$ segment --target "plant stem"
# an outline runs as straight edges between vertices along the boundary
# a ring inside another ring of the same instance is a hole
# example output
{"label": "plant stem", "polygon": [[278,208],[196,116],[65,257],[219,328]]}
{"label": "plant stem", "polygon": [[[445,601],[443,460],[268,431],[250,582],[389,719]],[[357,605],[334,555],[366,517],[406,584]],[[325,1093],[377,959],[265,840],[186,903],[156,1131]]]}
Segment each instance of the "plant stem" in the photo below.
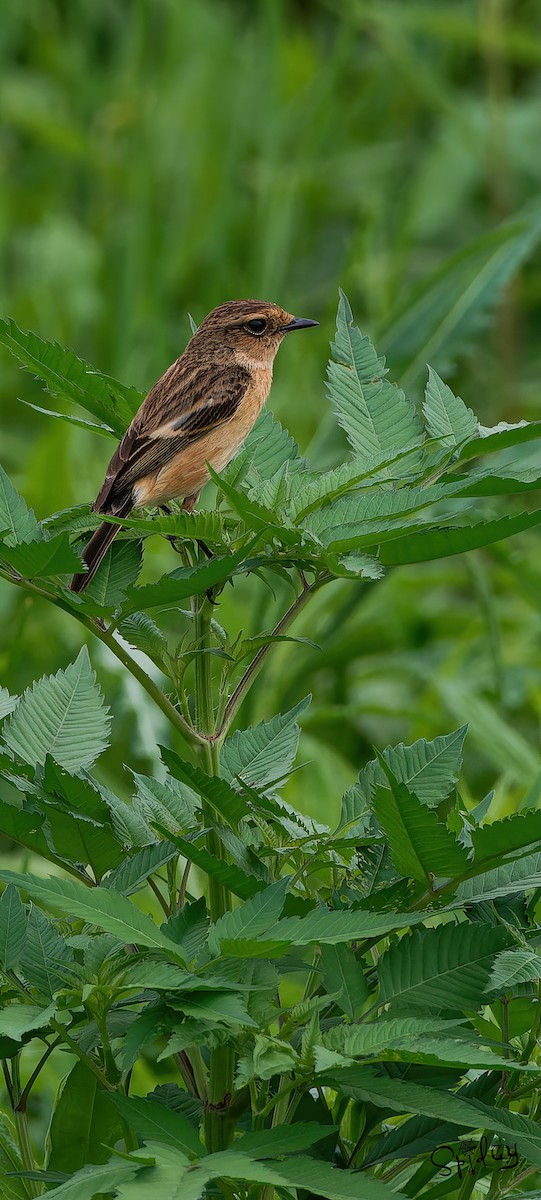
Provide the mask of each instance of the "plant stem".
{"label": "plant stem", "polygon": [[[259,673],[273,645],[272,639],[266,644],[261,647],[247,668],[232,694],[225,707],[223,717],[218,730],[214,734],[215,740],[221,740],[227,731],[243,699]],[[318,578],[310,585],[303,581],[303,586],[299,594],[284,614],[272,631],[273,638],[284,633],[317,590],[332,577],[325,575]]]}
{"label": "plant stem", "polygon": [[[24,1171],[35,1171],[36,1167],[28,1127],[26,1107],[19,1107],[22,1094],[20,1076],[20,1054],[16,1054],[12,1061],[12,1076],[14,1116],[19,1147]],[[32,1197],[37,1197],[42,1194],[41,1184],[34,1180],[26,1180],[25,1182],[28,1193]]]}
{"label": "plant stem", "polygon": [[5,577],[10,583],[45,599],[74,618],[103,643],[130,672],[156,704],[170,723],[183,738],[192,746],[204,744],[207,739],[192,728],[154,681],[109,630],[103,629],[94,621],[83,613],[79,613],[68,602],[30,581],[11,575]]}
{"label": "plant stem", "polygon": [[[212,1153],[227,1148],[231,1141],[232,1127],[226,1115],[232,1095],[235,1066],[233,1046],[225,1045],[216,1048],[211,1052],[207,1102],[205,1114],[205,1138],[208,1151]],[[214,732],[214,710],[212,684],[212,656],[207,653],[197,653],[195,660],[195,705],[196,725],[198,730],[212,736]],[[195,634],[195,648],[203,652],[211,647],[211,634],[212,607],[207,597],[203,596],[194,600]],[[231,895],[221,882],[209,876],[209,904],[211,920],[215,923],[231,906]],[[223,848],[214,824],[215,819],[212,807],[202,798],[203,824],[207,830],[206,839],[207,850],[216,858],[224,858]],[[203,745],[204,764],[208,775],[217,776],[220,772],[219,744],[208,736]]]}

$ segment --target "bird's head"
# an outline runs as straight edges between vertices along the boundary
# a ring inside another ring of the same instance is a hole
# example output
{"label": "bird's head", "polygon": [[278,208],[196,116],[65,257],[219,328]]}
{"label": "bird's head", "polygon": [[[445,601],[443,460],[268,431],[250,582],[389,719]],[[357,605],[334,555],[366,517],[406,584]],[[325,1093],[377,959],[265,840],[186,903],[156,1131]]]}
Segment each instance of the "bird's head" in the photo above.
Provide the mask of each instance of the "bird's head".
{"label": "bird's head", "polygon": [[318,321],[302,318],[296,318],[276,304],[251,299],[228,302],[212,310],[200,325],[193,339],[204,339],[206,345],[213,344],[217,349],[223,348],[254,364],[270,365],[285,335],[295,330],[318,325]]}

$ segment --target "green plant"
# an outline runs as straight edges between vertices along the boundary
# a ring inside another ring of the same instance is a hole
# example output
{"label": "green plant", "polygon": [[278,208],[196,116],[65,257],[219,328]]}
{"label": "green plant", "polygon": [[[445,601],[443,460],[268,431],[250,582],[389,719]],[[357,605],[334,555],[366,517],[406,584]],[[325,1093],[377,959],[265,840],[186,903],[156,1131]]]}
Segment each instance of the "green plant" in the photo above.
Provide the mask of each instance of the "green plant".
{"label": "green plant", "polygon": [[[541,522],[541,509],[501,511],[499,498],[540,489],[541,471],[532,456],[541,425],[523,422],[486,429],[435,373],[430,371],[422,416],[386,375],[384,362],[354,326],[347,299],[341,295],[329,374],[329,401],[351,447],[350,459],[326,473],[312,471],[287,433],[265,412],[238,458],[215,483],[216,505],[193,514],[134,516],[83,596],[67,591],[67,576],[78,567],[77,541],[96,521],[84,505],[38,521],[4,473],[0,476],[1,577],[71,616],[121,662],[166,720],[172,744],[162,746],[160,775],[136,773],[130,801],[114,793],[94,766],[109,740],[110,718],[84,646],[73,664],[36,682],[20,699],[0,692],[0,777],[15,793],[0,801],[0,831],[55,868],[53,876],[3,870],[0,906],[0,1045],[8,1103],[0,1130],[0,1154],[7,1197],[40,1195],[47,1184],[58,1197],[256,1197],[298,1194],[376,1200],[398,1187],[407,1196],[469,1195],[480,1176],[493,1198],[519,1186],[541,1167],[538,1046],[541,1000],[536,907],[541,879],[541,817],[537,809],[489,824],[490,795],[469,812],[457,789],[465,729],[378,753],[344,795],[336,829],[297,814],[281,797],[281,786],[293,768],[306,700],[253,726],[231,732],[241,704],[277,642],[296,639],[289,631],[297,615],[337,579],[376,589],[385,569],[450,556],[492,544]],[[104,435],[121,433],[141,397],[69,353],[5,322],[1,339],[53,392],[87,410]],[[222,628],[215,603],[224,586],[256,577],[292,593],[273,629],[235,638]],[[26,1108],[45,1062],[68,1052],[69,1070],[52,1112],[45,1151],[33,1147]],[[142,539],[158,534],[173,539],[183,563],[157,581],[138,583]],[[175,614],[184,636],[171,641],[159,621],[163,611]],[[197,538],[213,548],[210,561],[199,554]],[[161,1062],[171,1077],[159,1083]],[[463,1137],[473,1138],[466,1160]]]}

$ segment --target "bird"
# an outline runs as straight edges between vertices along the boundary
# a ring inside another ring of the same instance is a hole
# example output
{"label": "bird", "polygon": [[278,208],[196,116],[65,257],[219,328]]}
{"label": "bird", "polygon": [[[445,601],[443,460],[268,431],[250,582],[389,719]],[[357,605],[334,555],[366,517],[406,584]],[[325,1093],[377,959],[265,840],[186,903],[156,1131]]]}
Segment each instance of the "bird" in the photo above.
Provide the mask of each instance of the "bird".
{"label": "bird", "polygon": [[[103,484],[92,507],[92,512],[125,518],[138,506],[165,506],[173,497],[182,501],[183,510],[192,511],[202,488],[210,477],[207,463],[219,474],[235,456],[252,428],[270,393],[275,355],[284,337],[292,331],[318,325],[317,321],[296,317],[274,303],[251,299],[227,301],[212,310],[200,324],[185,349],[150,390],[111,458]],[[75,593],[82,593],[96,572],[121,526],[105,521],[94,532],[82,554],[86,570],[74,575],[69,588]]]}

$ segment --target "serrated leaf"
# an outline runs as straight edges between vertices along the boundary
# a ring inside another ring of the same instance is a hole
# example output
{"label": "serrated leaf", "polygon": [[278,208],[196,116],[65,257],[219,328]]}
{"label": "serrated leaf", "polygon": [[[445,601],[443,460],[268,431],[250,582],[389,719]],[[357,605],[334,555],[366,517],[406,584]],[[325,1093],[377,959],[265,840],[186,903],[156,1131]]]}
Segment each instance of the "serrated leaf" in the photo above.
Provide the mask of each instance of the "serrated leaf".
{"label": "serrated leaf", "polygon": [[73,977],[74,958],[72,950],[51,922],[37,908],[33,907],[28,920],[26,943],[20,961],[20,969],[28,984],[39,991],[42,996],[52,999],[56,991],[70,983]]}
{"label": "serrated leaf", "polygon": [[461,485],[457,483],[453,485],[436,485],[428,487],[403,487],[395,491],[380,488],[372,491],[365,490],[346,495],[311,513],[306,520],[305,527],[328,549],[345,552],[365,546],[371,546],[383,540],[380,534],[392,529],[394,537],[401,537],[401,525],[407,525],[405,518],[455,494]]}
{"label": "serrated leaf", "polygon": [[47,1009],[39,1009],[29,1004],[9,1004],[0,1010],[0,1035],[8,1037],[17,1042],[21,1041],[26,1033],[47,1027],[56,1010],[54,1003],[49,1005]]}
{"label": "serrated leaf", "polygon": [[163,577],[156,583],[130,588],[123,606],[123,617],[141,609],[145,610],[158,607],[173,607],[191,596],[203,593],[214,586],[224,582],[238,573],[245,558],[249,554],[250,546],[239,549],[236,553],[218,556],[201,564],[180,568]]}
{"label": "serrated leaf", "polygon": [[430,436],[439,439],[445,445],[457,448],[479,435],[479,423],[474,413],[451,390],[429,365],[429,374],[423,409],[428,432]]}
{"label": "serrated leaf", "polygon": [[174,833],[190,830],[196,827],[198,823],[199,800],[193,789],[169,773],[164,783],[154,778],[133,772],[133,776],[136,784],[136,801],[146,821],[159,824]]}
{"label": "serrated leaf", "polygon": [[533,951],[516,948],[505,950],[496,957],[487,986],[487,992],[505,993],[520,984],[541,979],[541,957]]}
{"label": "serrated leaf", "polygon": [[70,574],[81,569],[81,560],[70,544],[67,534],[62,533],[45,540],[26,542],[11,546],[0,543],[0,559],[6,562],[25,578],[47,578],[61,574]]}
{"label": "serrated leaf", "polygon": [[432,528],[416,532],[411,532],[383,545],[380,552],[381,560],[385,565],[394,565],[435,560],[467,552],[505,539],[537,525],[541,522],[541,508],[530,513],[525,512],[512,516],[505,516],[492,520],[483,520],[467,525]]}
{"label": "serrated leaf", "polygon": [[528,889],[541,887],[541,852],[537,851],[462,882],[455,893],[455,903],[459,906],[524,891]]}
{"label": "serrated leaf", "polygon": [[283,918],[256,939],[223,940],[221,950],[226,956],[255,957],[269,957],[281,953],[288,945],[303,946],[315,943],[338,944],[366,938],[378,939],[395,929],[406,928],[424,919],[422,912],[405,914],[395,912],[375,913],[354,910],[332,911],[322,908],[311,912],[305,917],[291,917]]}
{"label": "serrated leaf", "polygon": [[300,729],[296,721],[309,704],[311,697],[307,697],[285,714],[276,716],[271,720],[235,733],[226,740],[222,748],[220,760],[224,776],[231,784],[239,777],[251,786],[258,788],[264,788],[278,780],[284,779],[291,769],[297,752]]}
{"label": "serrated leaf", "polygon": [[[290,471],[304,470],[306,465],[298,455],[298,447],[291,436],[272,415],[268,409],[263,409],[245,443],[244,449],[258,476],[263,479],[270,479],[285,462],[289,463]],[[224,473],[229,482],[235,484],[229,473],[235,470],[235,459]]]}
{"label": "serrated leaf", "polygon": [[113,429],[108,425],[102,422],[92,422],[70,413],[62,413],[40,406],[18,396],[19,401],[34,411],[52,418],[61,420],[73,425],[86,428],[102,436],[109,437],[115,437]]}
{"label": "serrated leaf", "polygon": [[118,624],[118,632],[131,646],[147,654],[156,661],[162,663],[167,644],[165,636],[159,627],[145,612],[135,612],[127,617]]}
{"label": "serrated leaf", "polygon": [[26,503],[16,490],[2,467],[0,465],[0,531],[7,531],[2,535],[6,546],[15,546],[22,543],[39,542],[43,537],[43,532],[32,510],[28,509]]}
{"label": "serrated leaf", "polygon": [[160,747],[163,761],[172,776],[194,791],[211,805],[222,819],[235,830],[240,820],[250,812],[247,802],[223,778],[207,775],[200,767],[182,759],[173,751],[165,747]]}
{"label": "serrated leaf", "polygon": [[375,814],[387,837],[394,863],[402,875],[411,877],[421,882],[430,883],[432,877],[446,878],[464,874],[469,865],[467,853],[447,827],[404,783],[399,782],[385,762],[385,769],[389,783],[389,787],[377,786],[373,801]]}
{"label": "serrated leaf", "polygon": [[83,646],[75,662],[52,676],[45,676],[26,690],[15,711],[3,727],[3,739],[13,752],[30,764],[44,763],[47,753],[62,766],[71,771],[90,766],[107,746],[110,724],[109,716],[89,661],[87,648]]}
{"label": "serrated leaf", "polygon": [[102,886],[118,892],[126,896],[131,895],[140,889],[151,875],[174,857],[177,853],[177,848],[167,842],[161,841],[141,848],[132,858],[125,859],[103,882]]}
{"label": "serrated leaf", "polygon": [[150,1098],[129,1097],[116,1092],[110,1092],[109,1099],[122,1116],[144,1142],[151,1141],[175,1147],[190,1157],[200,1158],[203,1153],[203,1147],[191,1121],[180,1112],[173,1112]]}
{"label": "serrated leaf", "polygon": [[13,883],[39,903],[52,910],[68,916],[79,917],[128,943],[133,942],[156,949],[165,949],[177,957],[182,957],[177,946],[157,928],[152,919],[139,911],[129,900],[117,893],[102,887],[88,888],[76,881],[53,878],[45,879],[9,871],[0,871],[0,878],[9,883]]}
{"label": "serrated leaf", "polygon": [[444,1092],[413,1082],[377,1075],[368,1068],[361,1068],[357,1065],[330,1072],[322,1082],[339,1090],[343,1093],[398,1113],[412,1112],[473,1129],[489,1129],[507,1136],[512,1126],[521,1152],[537,1165],[541,1167],[541,1141],[538,1125],[533,1121],[514,1113],[490,1107],[472,1099],[464,1100],[449,1091]]}
{"label": "serrated leaf", "polygon": [[321,965],[326,985],[329,991],[337,992],[335,1002],[338,1008],[342,1011],[353,1021],[356,1013],[363,1005],[368,996],[368,987],[361,964],[357,962],[352,948],[346,944],[328,945],[324,944],[321,948]]}
{"label": "serrated leaf", "polygon": [[110,517],[111,522],[134,532],[149,535],[156,534],[190,540],[201,540],[219,545],[223,544],[225,524],[223,516],[216,510],[197,510],[191,513],[183,511],[166,514],[158,513],[152,517],[146,518],[131,515],[127,518]]}
{"label": "serrated leaf", "polygon": [[503,927],[492,927],[466,923],[444,925],[433,929],[415,930],[390,947],[382,956],[378,965],[379,990],[378,1004],[383,1005],[393,1002],[405,1007],[442,1011],[455,1009],[478,1010],[485,1001],[484,992],[496,954],[510,944],[510,936]]}
{"label": "serrated leaf", "polygon": [[277,881],[255,895],[232,911],[224,913],[210,929],[208,944],[210,953],[214,955],[218,954],[223,941],[241,938],[251,939],[263,934],[276,923],[282,911],[289,879],[285,878]]}
{"label": "serrated leaf", "polygon": [[265,1129],[243,1134],[235,1143],[235,1150],[251,1157],[264,1159],[278,1157],[305,1149],[327,1137],[331,1134],[337,1132],[337,1127],[327,1125],[323,1126],[314,1122],[297,1122],[292,1125],[284,1125],[279,1128]]}
{"label": "serrated leaf", "polygon": [[202,873],[219,881],[230,891],[241,899],[248,899],[264,888],[264,881],[247,874],[237,866],[227,863],[222,859],[210,853],[205,847],[171,832],[165,827],[156,822],[156,828],[173,842],[183,856],[200,869]]}
{"label": "serrated leaf", "polygon": [[472,846],[474,853],[474,865],[480,867],[483,863],[483,870],[498,866],[504,860],[529,846],[532,854],[535,844],[541,842],[541,810],[530,810],[523,813],[516,813],[511,816],[474,829],[472,833]]}
{"label": "serrated leaf", "polygon": [[32,332],[23,332],[12,319],[0,320],[0,344],[5,346],[21,363],[26,370],[43,380],[51,394],[76,403],[112,428],[117,436],[122,436],[143,399],[144,394],[94,370],[90,365],[77,357],[73,351],[64,349],[56,343],[48,342]]}
{"label": "serrated leaf", "polygon": [[56,1200],[94,1200],[95,1197],[111,1193],[115,1194],[122,1183],[133,1178],[141,1168],[142,1164],[135,1159],[126,1159],[114,1158],[102,1165],[89,1165],[76,1172],[71,1178],[57,1187],[50,1190],[48,1194]]}
{"label": "serrated leaf", "polygon": [[9,970],[17,964],[25,946],[27,934],[26,915],[18,893],[13,885],[9,885],[4,891],[0,899],[0,963],[5,970]]}
{"label": "serrated leaf", "polygon": [[107,552],[96,573],[86,587],[86,596],[102,607],[113,607],[122,602],[128,590],[136,581],[141,569],[142,557],[141,543],[135,540],[124,540],[113,544]]}
{"label": "serrated leaf", "polygon": [[6,687],[0,687],[0,720],[14,711],[18,702],[18,697],[11,696]]}
{"label": "serrated leaf", "polygon": [[415,441],[421,442],[423,436],[422,425],[413,407],[402,391],[386,379],[387,371],[384,358],[378,356],[368,337],[362,335],[354,325],[350,305],[344,293],[340,290],[335,341],[331,347],[333,356],[328,366],[328,386],[329,396],[339,423],[345,431],[355,454],[361,464],[367,463],[379,455],[390,454],[400,448],[410,447]]}

